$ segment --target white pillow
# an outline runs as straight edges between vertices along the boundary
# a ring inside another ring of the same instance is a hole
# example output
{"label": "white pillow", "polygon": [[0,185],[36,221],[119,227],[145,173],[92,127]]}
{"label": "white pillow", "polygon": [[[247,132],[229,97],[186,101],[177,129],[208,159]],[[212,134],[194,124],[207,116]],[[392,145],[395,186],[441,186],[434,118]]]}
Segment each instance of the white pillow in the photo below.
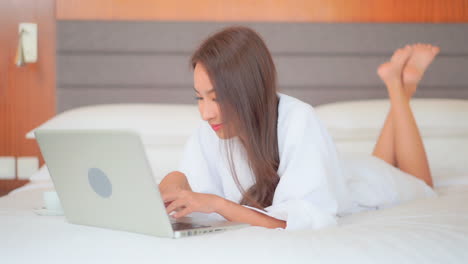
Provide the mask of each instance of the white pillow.
{"label": "white pillow", "polygon": [[110,104],[108,105],[99,105],[82,107],[66,111],[54,117],[28,133],[25,137],[33,139],[35,129],[130,129],[139,133],[144,145],[183,145],[188,138],[200,123],[199,113],[196,106],[192,105],[172,104]]}
{"label": "white pillow", "polygon": [[33,182],[47,181],[50,180],[50,175],[47,166],[48,165],[44,165],[30,177],[30,181]]}
{"label": "white pillow", "polygon": [[[360,101],[351,101],[332,103],[318,106],[314,109],[327,126],[330,132],[336,140],[357,139],[376,139],[384,123],[387,114],[390,108],[390,104],[388,100],[364,100]],[[411,105],[414,115],[423,136],[430,137],[468,136],[468,100],[448,99],[412,99]]]}
{"label": "white pillow", "polygon": [[[468,100],[446,99],[412,99],[411,105],[423,139],[435,185],[439,187],[463,182],[468,184],[468,157]],[[328,129],[341,153],[371,154],[388,112],[390,105],[388,100],[368,100],[362,101],[341,102],[317,106],[316,111]]]}

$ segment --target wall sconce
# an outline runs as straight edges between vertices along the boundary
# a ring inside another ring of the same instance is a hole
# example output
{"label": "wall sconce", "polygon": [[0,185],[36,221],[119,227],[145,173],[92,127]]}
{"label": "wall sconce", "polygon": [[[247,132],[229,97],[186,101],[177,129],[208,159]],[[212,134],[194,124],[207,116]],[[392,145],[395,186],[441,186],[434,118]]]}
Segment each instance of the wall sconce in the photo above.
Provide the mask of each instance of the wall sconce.
{"label": "wall sconce", "polygon": [[33,63],[37,62],[37,24],[31,23],[21,23],[19,26],[19,37],[18,46],[15,59],[15,64],[19,67],[25,66],[26,63]]}

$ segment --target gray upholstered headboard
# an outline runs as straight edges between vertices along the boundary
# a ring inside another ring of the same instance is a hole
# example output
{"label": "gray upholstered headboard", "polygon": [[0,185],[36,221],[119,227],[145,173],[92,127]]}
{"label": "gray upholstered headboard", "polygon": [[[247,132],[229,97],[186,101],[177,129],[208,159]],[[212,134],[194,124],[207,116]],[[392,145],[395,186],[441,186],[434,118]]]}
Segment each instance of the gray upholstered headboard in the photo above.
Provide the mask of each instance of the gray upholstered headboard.
{"label": "gray upholstered headboard", "polygon": [[[259,32],[265,40],[273,55],[277,67],[280,91],[295,96],[314,105],[328,102],[359,99],[386,98],[386,91],[376,74],[376,67],[389,58],[393,50],[407,43],[427,42],[439,45],[442,51],[429,71],[416,95],[420,97],[468,98],[468,24],[335,24],[313,23],[235,23],[250,26]],[[64,21],[58,21],[57,52],[57,112],[80,106],[104,103],[127,103],[131,102],[158,103],[193,103],[192,75],[188,62],[189,57],[204,38],[221,28],[234,23],[180,22]]]}

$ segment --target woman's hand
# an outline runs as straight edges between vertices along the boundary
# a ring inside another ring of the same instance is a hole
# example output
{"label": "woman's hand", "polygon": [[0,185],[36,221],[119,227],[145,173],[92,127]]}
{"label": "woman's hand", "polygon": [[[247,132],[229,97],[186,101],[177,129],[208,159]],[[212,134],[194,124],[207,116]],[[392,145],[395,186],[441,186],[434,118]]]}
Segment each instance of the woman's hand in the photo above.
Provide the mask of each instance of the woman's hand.
{"label": "woman's hand", "polygon": [[264,214],[245,207],[236,203],[215,195],[199,193],[193,192],[188,182],[186,176],[181,172],[175,171],[170,173],[163,179],[159,185],[161,195],[166,206],[166,210],[168,214],[176,212],[172,217],[179,218],[185,216],[193,212],[211,213],[215,212],[221,215],[228,220],[231,221],[247,223],[256,226],[261,226],[269,228],[286,228],[286,221],[279,220]]}
{"label": "woman's hand", "polygon": [[173,211],[177,212],[172,217],[179,218],[185,216],[193,212],[211,213],[216,212],[220,202],[223,200],[221,197],[214,195],[210,194],[206,194],[193,192],[189,190],[179,189],[173,188],[175,189],[167,190],[162,194],[162,197],[166,205],[167,205],[166,210],[168,214],[172,213]]}

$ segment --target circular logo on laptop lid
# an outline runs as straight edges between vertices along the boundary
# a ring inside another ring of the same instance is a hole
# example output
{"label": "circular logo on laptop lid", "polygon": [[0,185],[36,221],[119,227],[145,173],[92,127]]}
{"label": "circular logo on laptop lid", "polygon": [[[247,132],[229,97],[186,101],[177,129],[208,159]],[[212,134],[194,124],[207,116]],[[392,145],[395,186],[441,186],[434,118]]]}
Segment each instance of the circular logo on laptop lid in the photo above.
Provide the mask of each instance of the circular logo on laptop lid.
{"label": "circular logo on laptop lid", "polygon": [[103,171],[97,168],[91,168],[89,169],[88,170],[88,180],[91,187],[98,195],[104,198],[107,198],[111,196],[112,192],[112,185],[109,179]]}

